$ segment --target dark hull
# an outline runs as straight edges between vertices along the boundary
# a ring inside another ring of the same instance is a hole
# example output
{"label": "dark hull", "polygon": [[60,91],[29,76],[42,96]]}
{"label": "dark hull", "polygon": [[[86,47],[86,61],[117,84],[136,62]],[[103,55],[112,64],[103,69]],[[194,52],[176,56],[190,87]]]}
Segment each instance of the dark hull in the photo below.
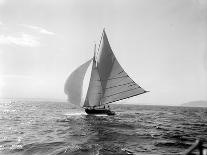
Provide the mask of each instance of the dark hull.
{"label": "dark hull", "polygon": [[85,109],[85,112],[88,114],[95,114],[93,115],[98,114],[112,115],[115,115],[115,112],[112,111],[107,109]]}

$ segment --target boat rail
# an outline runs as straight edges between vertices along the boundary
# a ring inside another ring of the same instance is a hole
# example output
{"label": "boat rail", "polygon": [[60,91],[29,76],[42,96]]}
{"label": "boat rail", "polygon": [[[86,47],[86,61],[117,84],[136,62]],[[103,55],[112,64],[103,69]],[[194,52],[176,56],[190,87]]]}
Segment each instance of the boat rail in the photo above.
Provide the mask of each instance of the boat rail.
{"label": "boat rail", "polygon": [[[199,139],[197,139],[195,143],[187,150],[185,151],[183,155],[207,155],[207,147],[205,146],[204,145],[204,141]],[[195,153],[197,150],[197,154]]]}

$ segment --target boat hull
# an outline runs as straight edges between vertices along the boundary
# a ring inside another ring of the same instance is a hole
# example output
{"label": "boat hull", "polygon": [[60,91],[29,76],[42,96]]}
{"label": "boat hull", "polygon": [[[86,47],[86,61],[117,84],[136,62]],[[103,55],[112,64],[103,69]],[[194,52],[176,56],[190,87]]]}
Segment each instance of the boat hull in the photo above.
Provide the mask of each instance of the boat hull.
{"label": "boat hull", "polygon": [[111,115],[115,115],[115,112],[112,111],[107,109],[85,109],[85,112],[88,114],[96,115],[99,114]]}

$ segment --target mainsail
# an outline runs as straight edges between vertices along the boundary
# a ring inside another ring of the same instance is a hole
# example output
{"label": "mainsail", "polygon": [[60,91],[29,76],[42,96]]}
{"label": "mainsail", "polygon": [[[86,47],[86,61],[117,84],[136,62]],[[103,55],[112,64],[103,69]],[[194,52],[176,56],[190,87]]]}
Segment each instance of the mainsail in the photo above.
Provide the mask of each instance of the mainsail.
{"label": "mainsail", "polygon": [[146,92],[146,91],[134,82],[127,74],[123,69],[117,60],[111,48],[107,37],[105,31],[103,31],[101,44],[100,45],[98,56],[97,55],[98,69],[100,74],[103,92],[103,97],[102,95],[101,103],[104,104],[111,103],[120,100],[135,96]]}
{"label": "mainsail", "polygon": [[[66,82],[65,87],[65,92],[68,96],[70,102],[74,104],[79,104],[83,107],[94,107],[104,105],[110,103],[128,98],[145,93],[146,91],[134,82],[127,74],[123,69],[117,60],[111,48],[107,37],[105,31],[103,31],[101,40],[97,53],[96,50],[93,58],[82,65],[72,73]],[[89,74],[90,78],[87,78]]]}

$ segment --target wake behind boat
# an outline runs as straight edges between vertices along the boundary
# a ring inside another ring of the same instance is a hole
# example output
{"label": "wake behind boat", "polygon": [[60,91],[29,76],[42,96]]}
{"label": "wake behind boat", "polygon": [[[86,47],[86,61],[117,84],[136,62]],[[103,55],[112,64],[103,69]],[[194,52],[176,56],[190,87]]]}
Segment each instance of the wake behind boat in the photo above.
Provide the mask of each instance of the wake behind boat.
{"label": "wake behind boat", "polygon": [[85,109],[86,114],[99,114],[114,115],[116,112],[111,111],[108,104],[128,98],[142,94],[147,92],[132,80],[128,75],[123,69],[117,60],[110,46],[105,30],[103,30],[101,41],[98,47],[98,49],[94,48],[94,54],[93,58],[81,65],[76,70],[71,73],[65,84],[64,91],[68,97],[68,101],[73,104],[78,105]]}

